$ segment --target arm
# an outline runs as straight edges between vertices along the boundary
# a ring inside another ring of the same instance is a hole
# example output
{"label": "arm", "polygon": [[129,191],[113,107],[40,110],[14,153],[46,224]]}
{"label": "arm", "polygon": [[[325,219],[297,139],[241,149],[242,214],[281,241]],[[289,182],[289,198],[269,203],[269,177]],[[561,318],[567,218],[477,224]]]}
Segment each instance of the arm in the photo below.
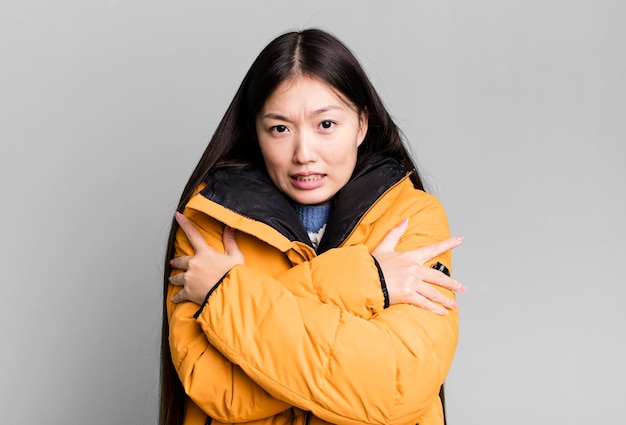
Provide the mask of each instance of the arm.
{"label": "arm", "polygon": [[[245,373],[276,397],[313,412],[325,420],[336,423],[409,423],[431,408],[451,363],[457,340],[458,317],[455,310],[442,317],[408,304],[397,304],[374,315],[368,320],[347,313],[336,305],[325,304],[316,299],[295,296],[278,281],[243,265],[236,265],[210,297],[198,320],[209,341],[232,362],[241,366]],[[441,207],[435,204],[420,214],[427,217],[411,218],[412,223],[436,222],[426,234],[413,227],[400,244],[407,249],[447,237],[447,224]],[[433,259],[450,266],[450,252]],[[442,294],[453,295],[442,289]],[[264,335],[260,342],[257,335]]]}
{"label": "arm", "polygon": [[[194,317],[199,306],[192,303],[176,303],[169,301],[168,308],[170,331],[170,347],[174,364],[186,392],[195,403],[212,418],[229,423],[248,421],[273,415],[290,407],[289,403],[275,399],[245,374],[240,367],[231,363],[209,343]],[[363,245],[332,251],[291,268],[278,276],[278,280],[291,289],[307,297],[338,305],[359,314],[370,317],[377,305],[383,309],[383,296],[371,255]],[[225,251],[221,242],[223,225],[206,216],[195,215],[196,226],[202,239],[216,250]],[[175,245],[175,258],[194,255],[194,248],[179,229]],[[322,286],[317,278],[321,271],[332,266],[333,271],[343,284],[331,288]],[[168,300],[180,292],[180,287],[169,285]],[[350,264],[356,265],[356,270],[348,270],[335,264]],[[179,274],[180,270],[174,270],[173,275]]]}
{"label": "arm", "polygon": [[[373,259],[366,246],[362,245],[348,246],[330,250],[310,260],[299,264],[276,276],[276,280],[282,283],[284,287],[296,296],[319,301],[323,303],[335,305],[346,312],[368,320],[373,315],[383,310],[385,306],[385,299],[376,266]],[[329,282],[328,276],[332,276],[333,281]]]}
{"label": "arm", "polygon": [[[170,284],[168,295],[169,338],[173,362],[187,395],[206,413],[211,417],[222,422],[229,423],[246,422],[274,415],[291,407],[288,403],[275,399],[245,374],[240,367],[230,362],[214,347],[210,344],[202,330],[193,316],[198,309],[197,305],[189,302],[177,304],[169,301],[180,289]],[[176,256],[193,255],[193,250],[180,230],[176,239]],[[216,249],[221,249],[217,244],[221,237],[216,238],[221,226],[215,223],[203,232],[203,236],[212,243]],[[215,237],[208,237],[211,233]]]}
{"label": "arm", "polygon": [[[323,302],[337,305],[345,311],[367,320],[390,304],[405,303],[413,304],[438,314],[447,314],[449,310],[458,306],[449,290],[461,292],[467,289],[457,281],[429,267],[439,262],[450,268],[448,251],[461,244],[463,237],[445,240],[449,235],[444,212],[436,198],[422,193],[417,202],[409,202],[407,207],[393,212],[385,211],[392,218],[388,221],[401,223],[389,232],[388,224],[372,230],[371,237],[364,239],[362,233],[342,247],[328,251],[306,262],[300,263],[277,277],[294,295],[306,297],[310,296]],[[419,253],[412,251],[417,247],[424,247]],[[439,292],[436,286],[448,290]],[[385,236],[380,240],[383,231]]]}
{"label": "arm", "polygon": [[[335,306],[293,296],[274,280],[264,279],[252,288],[243,282],[260,277],[244,266],[237,266],[216,290],[198,320],[211,343],[234,363],[240,365],[245,373],[274,396],[304,409],[311,410],[319,417],[333,423],[378,423],[382,424],[405,423],[421,414],[424,408],[431,405],[450,365],[456,341],[457,316],[455,312],[441,317],[409,304],[394,305],[368,321],[344,312]],[[235,304],[230,301],[233,297],[244,302]],[[263,341],[259,341],[258,335],[264,335]]]}

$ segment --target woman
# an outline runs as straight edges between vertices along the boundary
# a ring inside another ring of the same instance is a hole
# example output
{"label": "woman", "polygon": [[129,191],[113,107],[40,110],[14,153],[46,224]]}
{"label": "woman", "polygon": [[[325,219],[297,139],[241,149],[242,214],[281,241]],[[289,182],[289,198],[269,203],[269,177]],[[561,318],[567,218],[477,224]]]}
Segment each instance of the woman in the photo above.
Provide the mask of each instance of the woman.
{"label": "woman", "polygon": [[435,198],[423,192],[422,184],[395,126],[357,60],[339,40],[317,29],[284,34],[270,43],[253,63],[183,192],[170,235],[167,254],[162,351],[162,424],[248,423],[259,424],[440,424],[444,422],[439,390],[450,366],[457,340],[458,319],[453,291],[466,290],[460,283],[447,276],[452,250],[463,238],[450,238],[445,214]]}

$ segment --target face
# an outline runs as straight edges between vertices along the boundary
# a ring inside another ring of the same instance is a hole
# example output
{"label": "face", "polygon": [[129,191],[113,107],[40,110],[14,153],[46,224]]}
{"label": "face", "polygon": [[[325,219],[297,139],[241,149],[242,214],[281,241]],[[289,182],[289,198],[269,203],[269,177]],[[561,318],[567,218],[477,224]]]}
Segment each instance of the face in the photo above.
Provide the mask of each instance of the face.
{"label": "face", "polygon": [[256,129],[260,147],[268,173],[272,181],[280,190],[294,201],[301,204],[315,205],[328,203],[337,192],[347,183],[356,165],[357,149],[364,139],[367,131],[367,118],[365,113],[359,114],[356,107],[346,97],[331,86],[315,78],[300,77],[295,80],[284,81],[267,100],[256,119]]}

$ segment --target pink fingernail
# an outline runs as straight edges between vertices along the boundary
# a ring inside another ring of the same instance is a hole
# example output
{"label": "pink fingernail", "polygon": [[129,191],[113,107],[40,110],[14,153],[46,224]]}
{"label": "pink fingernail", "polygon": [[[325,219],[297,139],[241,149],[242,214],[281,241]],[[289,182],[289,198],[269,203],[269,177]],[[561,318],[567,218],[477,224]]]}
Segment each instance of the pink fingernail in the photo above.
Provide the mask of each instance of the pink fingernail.
{"label": "pink fingernail", "polygon": [[453,238],[455,241],[462,242],[464,240],[464,236],[460,235],[462,236],[456,236]]}
{"label": "pink fingernail", "polygon": [[450,307],[452,308],[456,308],[458,307],[458,303],[456,301],[452,301],[451,303],[450,301]]}
{"label": "pink fingernail", "polygon": [[459,283],[458,290],[456,291],[461,292],[465,292],[467,289],[467,287],[462,284]]}

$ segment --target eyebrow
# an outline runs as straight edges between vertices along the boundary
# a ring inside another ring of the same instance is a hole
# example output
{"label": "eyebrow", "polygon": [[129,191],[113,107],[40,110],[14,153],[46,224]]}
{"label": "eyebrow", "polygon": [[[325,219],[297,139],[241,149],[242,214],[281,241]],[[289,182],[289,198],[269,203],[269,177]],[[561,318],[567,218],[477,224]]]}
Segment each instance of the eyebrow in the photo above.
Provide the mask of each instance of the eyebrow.
{"label": "eyebrow", "polygon": [[[309,115],[312,116],[319,115],[332,110],[342,110],[343,108],[338,105],[328,105],[314,111]],[[260,119],[273,119],[285,121],[289,121],[288,118],[280,114],[270,112],[263,115]]]}

